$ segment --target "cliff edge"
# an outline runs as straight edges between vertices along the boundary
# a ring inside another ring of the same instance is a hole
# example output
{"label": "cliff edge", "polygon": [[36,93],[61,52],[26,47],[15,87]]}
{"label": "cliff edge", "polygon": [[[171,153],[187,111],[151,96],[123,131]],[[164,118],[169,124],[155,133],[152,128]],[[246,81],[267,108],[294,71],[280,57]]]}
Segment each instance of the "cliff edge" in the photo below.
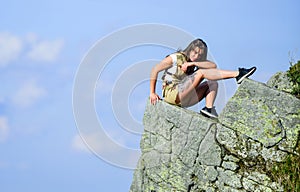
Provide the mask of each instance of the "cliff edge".
{"label": "cliff edge", "polygon": [[283,161],[288,154],[296,153],[296,147],[299,143],[300,133],[300,100],[288,93],[266,84],[247,79],[238,87],[235,94],[228,102],[217,120],[212,120],[192,111],[170,105],[160,100],[155,106],[148,103],[144,114],[144,132],[140,143],[142,152],[134,176],[130,192],[162,192],[231,191],[284,191],[282,184],[274,179],[269,173],[274,163]]}

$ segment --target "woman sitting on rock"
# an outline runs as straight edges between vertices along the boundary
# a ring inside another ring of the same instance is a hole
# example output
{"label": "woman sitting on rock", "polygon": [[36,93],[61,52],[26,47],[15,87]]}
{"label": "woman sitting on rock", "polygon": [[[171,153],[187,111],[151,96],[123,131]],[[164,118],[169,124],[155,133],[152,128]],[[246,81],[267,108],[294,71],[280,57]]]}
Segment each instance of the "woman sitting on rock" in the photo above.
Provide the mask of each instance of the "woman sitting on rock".
{"label": "woman sitting on rock", "polygon": [[[169,55],[165,58],[152,69],[150,77],[150,100],[151,104],[155,104],[160,98],[155,92],[158,73],[164,70],[163,79],[163,97],[165,101],[171,104],[183,107],[189,107],[201,101],[205,96],[205,107],[200,112],[205,115],[215,118],[218,116],[214,106],[214,102],[217,94],[218,86],[217,80],[232,78],[236,78],[238,85],[247,77],[253,74],[257,67],[253,67],[249,69],[240,68],[236,71],[216,69],[216,64],[208,60],[207,59],[207,52],[208,52],[206,43],[200,39],[194,39],[184,50],[175,52],[175,53]],[[202,82],[205,78],[208,81]]]}

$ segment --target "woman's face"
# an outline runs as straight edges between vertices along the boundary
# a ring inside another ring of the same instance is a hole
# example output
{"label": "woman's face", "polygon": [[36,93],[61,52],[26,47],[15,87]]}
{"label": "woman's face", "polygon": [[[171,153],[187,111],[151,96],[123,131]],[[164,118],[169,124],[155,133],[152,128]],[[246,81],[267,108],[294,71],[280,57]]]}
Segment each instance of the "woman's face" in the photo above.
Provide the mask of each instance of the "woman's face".
{"label": "woman's face", "polygon": [[189,56],[190,60],[193,62],[199,59],[203,53],[204,50],[198,47],[196,47],[190,51]]}

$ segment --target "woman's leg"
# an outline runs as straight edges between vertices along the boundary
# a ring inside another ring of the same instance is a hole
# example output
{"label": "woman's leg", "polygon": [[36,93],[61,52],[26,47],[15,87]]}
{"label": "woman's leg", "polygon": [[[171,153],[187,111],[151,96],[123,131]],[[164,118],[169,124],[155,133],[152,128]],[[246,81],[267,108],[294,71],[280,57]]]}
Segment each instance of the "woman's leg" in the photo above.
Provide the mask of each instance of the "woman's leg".
{"label": "woman's leg", "polygon": [[[217,81],[207,81],[208,87],[208,88],[205,94],[203,95],[205,95],[206,105],[207,108],[212,108],[214,106],[214,102],[217,95],[218,89],[218,85]],[[198,88],[201,89],[201,87]],[[201,101],[201,100],[202,99],[198,100]]]}
{"label": "woman's leg", "polygon": [[195,72],[194,77],[192,81],[185,89],[182,93],[179,93],[179,97],[180,101],[186,100],[190,100],[190,95],[194,95],[195,97],[195,89],[198,93],[197,88],[200,84],[204,78],[210,80],[218,80],[232,78],[236,77],[239,73],[239,71],[234,71],[215,69],[200,69]]}
{"label": "woman's leg", "polygon": [[210,80],[218,80],[232,78],[237,77],[239,75],[239,71],[224,70],[218,69],[200,69],[195,73],[198,73],[199,78],[204,78]]}
{"label": "woman's leg", "polygon": [[[224,70],[218,69],[200,69],[195,72],[193,76],[192,83],[188,84],[184,91],[178,94],[178,96],[184,107],[185,104],[191,104],[195,102],[197,101],[191,97],[199,98],[198,99],[199,102],[202,99],[206,92],[202,92],[208,89],[209,88],[204,89],[198,88],[198,87],[204,78],[205,79],[213,81],[224,79],[233,78],[237,77],[237,83],[241,83],[242,80],[247,77],[254,73],[257,67],[253,67],[249,69],[241,68],[237,71]],[[217,92],[215,90],[215,93],[213,92],[209,95],[208,100],[206,104],[207,104],[209,108],[211,104],[212,106]],[[217,90],[217,85],[216,88]]]}
{"label": "woman's leg", "polygon": [[182,94],[179,94],[179,98],[181,95],[181,105],[184,107],[188,107],[196,104],[202,100],[205,96],[206,102],[206,107],[210,108],[213,107],[214,102],[217,94],[218,87],[218,83],[215,81],[208,81],[201,83],[198,87],[184,97],[182,97]]}
{"label": "woman's leg", "polygon": [[234,71],[215,69],[200,69],[195,73],[198,73],[199,78],[205,78],[209,80],[218,80],[232,78],[236,78],[237,83],[240,84],[243,80],[251,75],[256,71],[256,67],[252,67],[248,69],[244,68],[239,68],[239,70],[238,71]]}

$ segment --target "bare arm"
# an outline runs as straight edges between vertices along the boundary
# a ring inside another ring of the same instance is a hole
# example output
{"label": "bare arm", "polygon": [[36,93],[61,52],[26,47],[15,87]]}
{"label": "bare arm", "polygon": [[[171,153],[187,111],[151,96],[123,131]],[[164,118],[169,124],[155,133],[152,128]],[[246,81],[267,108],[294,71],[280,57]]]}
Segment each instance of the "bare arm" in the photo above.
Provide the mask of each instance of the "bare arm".
{"label": "bare arm", "polygon": [[168,56],[159,63],[154,66],[151,71],[150,78],[150,100],[151,104],[155,104],[158,99],[160,99],[160,98],[156,93],[156,87],[157,77],[159,72],[169,68],[172,67],[172,62],[173,64],[172,58],[169,56]]}
{"label": "bare arm", "polygon": [[196,62],[192,62],[193,64],[194,65],[200,68],[205,69],[213,68],[217,68],[217,66],[214,62],[207,60],[206,61]]}
{"label": "bare arm", "polygon": [[208,61],[192,62],[188,62],[183,64],[181,69],[184,71],[188,70],[187,69],[187,67],[192,66],[196,66],[203,69],[217,68],[217,65],[213,62],[206,60]]}

